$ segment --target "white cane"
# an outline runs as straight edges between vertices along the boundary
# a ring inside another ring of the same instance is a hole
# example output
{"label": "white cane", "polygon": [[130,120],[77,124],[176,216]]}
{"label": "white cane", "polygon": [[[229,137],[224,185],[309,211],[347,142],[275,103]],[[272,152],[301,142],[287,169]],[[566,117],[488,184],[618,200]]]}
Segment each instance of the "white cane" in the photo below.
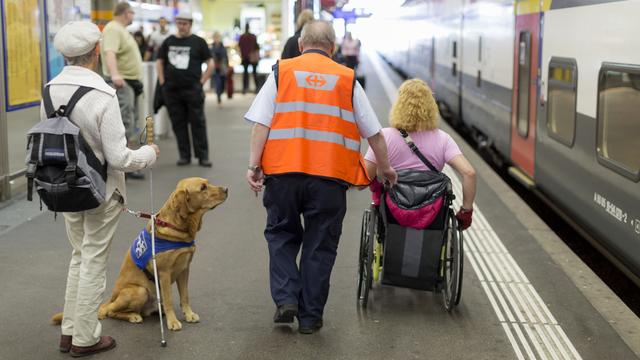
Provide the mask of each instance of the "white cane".
{"label": "white cane", "polygon": [[[166,347],[167,343],[165,339],[164,328],[163,324],[162,303],[159,284],[155,248],[155,228],[156,216],[154,208],[153,187],[153,176],[152,167],[149,167],[150,191],[151,207],[150,211],[151,215],[151,240],[152,260],[156,293],[158,306],[158,311],[160,320],[161,336],[161,346]],[[152,145],[154,140],[153,125],[153,120],[151,116],[146,116],[146,141],[147,145]]]}

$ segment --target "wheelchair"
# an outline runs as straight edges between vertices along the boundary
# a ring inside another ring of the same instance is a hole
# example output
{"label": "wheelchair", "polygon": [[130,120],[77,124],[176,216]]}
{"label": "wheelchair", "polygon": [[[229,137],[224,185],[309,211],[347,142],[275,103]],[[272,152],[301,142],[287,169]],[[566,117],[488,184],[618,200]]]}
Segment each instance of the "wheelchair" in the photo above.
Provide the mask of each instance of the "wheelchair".
{"label": "wheelchair", "polygon": [[358,304],[363,308],[367,307],[370,291],[374,290],[373,283],[380,282],[384,285],[389,285],[442,293],[445,311],[450,312],[460,302],[463,276],[463,233],[458,228],[457,221],[452,205],[454,197],[453,192],[449,189],[446,194],[442,207],[432,223],[426,228],[420,230],[401,226],[395,222],[385,203],[385,194],[381,197],[380,206],[373,205],[364,211],[362,220],[359,255],[357,293]]}

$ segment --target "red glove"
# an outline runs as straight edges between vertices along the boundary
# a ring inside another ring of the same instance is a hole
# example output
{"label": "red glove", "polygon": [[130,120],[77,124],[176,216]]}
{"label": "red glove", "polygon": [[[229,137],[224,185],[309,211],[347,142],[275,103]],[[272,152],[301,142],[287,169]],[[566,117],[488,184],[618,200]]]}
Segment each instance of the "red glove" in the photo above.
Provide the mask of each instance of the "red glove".
{"label": "red glove", "polygon": [[467,210],[461,207],[459,211],[458,211],[456,215],[456,219],[458,220],[458,226],[460,230],[464,230],[468,228],[472,223],[472,217],[473,209],[469,210]]}

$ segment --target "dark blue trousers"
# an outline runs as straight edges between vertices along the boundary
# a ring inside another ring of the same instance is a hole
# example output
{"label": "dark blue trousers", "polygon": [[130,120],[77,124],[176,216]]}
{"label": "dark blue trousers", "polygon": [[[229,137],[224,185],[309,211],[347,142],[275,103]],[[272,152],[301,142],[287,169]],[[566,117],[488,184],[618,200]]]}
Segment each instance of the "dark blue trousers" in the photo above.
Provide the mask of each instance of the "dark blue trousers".
{"label": "dark blue trousers", "polygon": [[[328,179],[300,174],[289,174],[268,177],[265,182],[266,187],[263,199],[264,206],[267,210],[267,222],[264,234],[268,244],[270,259],[270,284],[272,297],[277,306],[285,304],[298,304],[300,325],[311,325],[314,321],[322,318],[324,307],[328,298],[331,272],[335,261],[339,239],[346,210],[346,185]],[[296,259],[301,248],[299,268]]]}

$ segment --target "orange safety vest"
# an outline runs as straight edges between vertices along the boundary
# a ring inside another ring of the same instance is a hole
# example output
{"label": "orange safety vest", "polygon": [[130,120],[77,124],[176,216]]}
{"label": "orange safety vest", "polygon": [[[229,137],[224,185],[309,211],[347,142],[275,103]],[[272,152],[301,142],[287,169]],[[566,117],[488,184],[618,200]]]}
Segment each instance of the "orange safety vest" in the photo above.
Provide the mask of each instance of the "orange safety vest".
{"label": "orange safety vest", "polygon": [[327,56],[314,52],[307,52],[299,57],[279,61],[277,65],[277,91],[275,111],[268,139],[263,152],[261,163],[264,173],[268,175],[291,173],[300,173],[342,180],[353,185],[367,185],[371,182],[366,173],[360,150],[360,135],[355,120],[352,101],[355,71],[336,63]]}

